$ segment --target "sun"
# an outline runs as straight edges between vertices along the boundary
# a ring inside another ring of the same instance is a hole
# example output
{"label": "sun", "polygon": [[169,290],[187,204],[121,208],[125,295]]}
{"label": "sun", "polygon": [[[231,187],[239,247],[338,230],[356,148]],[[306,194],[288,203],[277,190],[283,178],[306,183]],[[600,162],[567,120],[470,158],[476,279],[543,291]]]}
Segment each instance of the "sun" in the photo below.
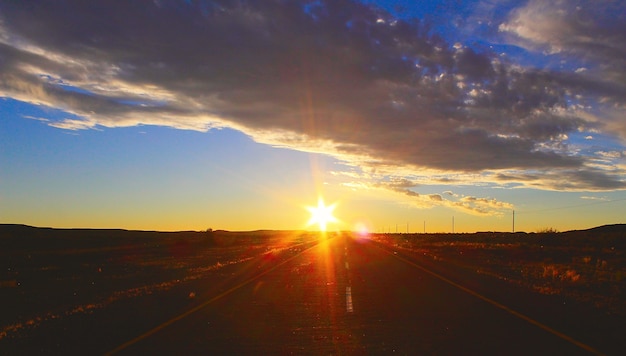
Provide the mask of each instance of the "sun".
{"label": "sun", "polygon": [[311,213],[311,217],[307,225],[308,226],[318,223],[320,231],[325,232],[327,228],[328,223],[338,222],[337,218],[334,217],[332,213],[336,206],[336,203],[326,207],[322,198],[319,198],[317,207],[305,207]]}

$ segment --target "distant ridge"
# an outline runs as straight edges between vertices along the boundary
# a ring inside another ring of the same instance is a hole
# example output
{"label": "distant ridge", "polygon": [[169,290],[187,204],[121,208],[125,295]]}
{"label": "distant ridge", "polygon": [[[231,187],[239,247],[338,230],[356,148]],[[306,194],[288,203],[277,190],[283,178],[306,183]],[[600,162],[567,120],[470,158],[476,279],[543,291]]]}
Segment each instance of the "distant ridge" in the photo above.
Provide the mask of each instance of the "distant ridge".
{"label": "distant ridge", "polygon": [[136,232],[143,233],[162,233],[166,234],[179,233],[196,233],[197,231],[190,230],[178,231],[168,231],[146,230],[133,230],[118,228],[66,228],[40,227],[33,226],[22,224],[4,224],[0,223],[0,231],[5,232],[13,231],[17,232],[34,231],[54,231],[77,232],[125,232],[132,233]]}
{"label": "distant ridge", "polygon": [[27,237],[32,238],[55,238],[74,239],[78,238],[83,239],[116,238],[135,238],[158,237],[168,236],[179,237],[190,237],[205,236],[205,232],[187,231],[165,232],[136,230],[116,229],[112,228],[108,229],[100,228],[63,228],[35,227],[27,225],[17,224],[0,224],[0,239]]}
{"label": "distant ridge", "polygon": [[[193,235],[207,233],[204,231],[167,231],[145,230],[130,230],[118,228],[62,228],[38,227],[22,224],[12,224],[0,223],[0,237],[3,236],[36,232],[43,233],[47,232],[54,233],[66,232],[73,233],[86,233],[89,235],[108,232],[110,234],[136,234],[151,235],[155,234],[168,235],[173,235],[177,234],[184,235]],[[622,233],[626,234],[626,223],[609,224],[586,229],[566,231],[562,233],[580,233],[584,232],[603,233],[609,233],[611,234]],[[290,232],[287,230],[280,230],[260,229],[252,231],[239,231],[213,230],[212,233],[252,233],[267,234],[278,231],[283,232]],[[479,231],[474,234],[497,233],[489,231]]]}
{"label": "distant ridge", "polygon": [[191,230],[171,231],[145,230],[132,230],[117,228],[64,228],[38,227],[22,224],[12,224],[0,223],[0,237],[4,237],[24,235],[47,236],[60,236],[63,234],[71,236],[75,236],[79,235],[95,237],[110,236],[132,236],[136,237],[141,236],[177,236],[182,237],[205,236],[209,233],[216,234],[230,234],[234,235],[249,234],[253,234],[268,235],[278,233],[284,234],[287,233],[301,233],[305,231],[297,230],[271,230],[267,229],[246,231],[212,230],[208,231],[204,230],[198,231]]}
{"label": "distant ridge", "polygon": [[39,227],[22,224],[0,224],[0,229],[3,231],[17,231],[40,230],[52,230],[77,231],[81,230],[86,231],[96,231],[100,230],[105,231],[131,231],[126,229],[114,228],[61,228],[43,227]]}
{"label": "distant ridge", "polygon": [[[604,225],[592,228],[585,230],[580,230],[578,231],[583,231],[601,233],[626,233],[626,224],[611,224],[607,225]],[[578,230],[573,230],[576,231]]]}

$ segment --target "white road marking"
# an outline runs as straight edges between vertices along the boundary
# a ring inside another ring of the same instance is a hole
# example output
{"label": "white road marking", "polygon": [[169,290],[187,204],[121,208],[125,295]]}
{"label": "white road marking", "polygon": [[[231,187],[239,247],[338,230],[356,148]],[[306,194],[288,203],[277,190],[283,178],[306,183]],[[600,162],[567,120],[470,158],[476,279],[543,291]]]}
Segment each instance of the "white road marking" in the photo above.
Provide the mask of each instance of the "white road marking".
{"label": "white road marking", "polygon": [[352,313],[353,311],[353,307],[351,290],[351,286],[347,286],[346,289],[346,308],[348,313]]}
{"label": "white road marking", "polygon": [[[348,284],[346,287],[346,309],[348,313],[352,313],[354,311],[353,308],[352,294],[351,289],[351,284],[349,276],[348,278]],[[345,265],[346,271],[350,272],[349,271],[349,264],[347,260],[348,256],[348,249],[345,245],[344,249],[346,261],[345,260]]]}

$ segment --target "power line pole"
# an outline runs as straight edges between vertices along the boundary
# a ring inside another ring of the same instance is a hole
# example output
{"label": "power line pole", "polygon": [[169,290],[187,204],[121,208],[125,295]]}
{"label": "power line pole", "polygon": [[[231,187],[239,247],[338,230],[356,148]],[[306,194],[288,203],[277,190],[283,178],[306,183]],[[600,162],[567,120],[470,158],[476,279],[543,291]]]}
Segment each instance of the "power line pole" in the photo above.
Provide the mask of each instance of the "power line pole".
{"label": "power line pole", "polygon": [[512,214],[512,232],[515,233],[515,212],[513,209]]}
{"label": "power line pole", "polygon": [[454,235],[454,215],[452,218],[452,232]]}

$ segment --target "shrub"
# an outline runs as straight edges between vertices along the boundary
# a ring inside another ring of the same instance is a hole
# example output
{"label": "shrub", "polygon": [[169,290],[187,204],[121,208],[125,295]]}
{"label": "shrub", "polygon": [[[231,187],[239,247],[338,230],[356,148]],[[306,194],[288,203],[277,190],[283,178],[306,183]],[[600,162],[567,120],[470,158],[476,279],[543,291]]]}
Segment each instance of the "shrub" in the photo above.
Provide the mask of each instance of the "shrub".
{"label": "shrub", "polygon": [[558,233],[559,231],[557,229],[550,227],[546,228],[544,228],[537,231],[537,233],[548,234]]}

